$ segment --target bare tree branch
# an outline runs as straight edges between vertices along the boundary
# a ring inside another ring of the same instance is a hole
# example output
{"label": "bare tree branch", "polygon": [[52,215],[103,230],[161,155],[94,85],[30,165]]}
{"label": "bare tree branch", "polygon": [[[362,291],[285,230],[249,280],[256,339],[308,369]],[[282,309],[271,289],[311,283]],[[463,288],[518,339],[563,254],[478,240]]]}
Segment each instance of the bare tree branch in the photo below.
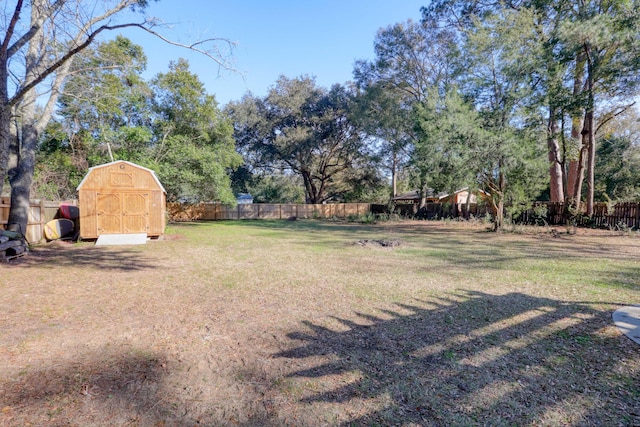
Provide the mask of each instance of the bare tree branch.
{"label": "bare tree branch", "polygon": [[624,113],[629,109],[635,105],[636,105],[636,101],[635,101],[631,103],[620,107],[620,110],[615,112],[610,112],[602,117],[600,122],[595,131],[594,134],[598,134],[601,128],[607,123],[616,117]]}
{"label": "bare tree branch", "polygon": [[100,27],[92,33],[81,43],[74,48],[69,50],[60,58],[41,72],[31,81],[22,87],[10,98],[4,108],[10,108],[19,102],[28,91],[34,88],[62,66],[66,62],[72,58],[77,54],[89,46],[100,33],[106,30],[112,30],[130,27],[141,27],[143,24],[123,24],[112,26],[105,25]]}
{"label": "bare tree branch", "polygon": [[[224,59],[227,55],[222,54],[217,46],[221,42],[227,45],[231,52],[237,43],[224,38],[212,38],[201,40],[191,44],[185,44],[176,42],[167,38],[161,34],[149,27],[141,25],[139,28],[157,37],[168,44],[179,47],[185,48],[201,54],[211,59],[219,65],[220,67],[231,71],[235,71],[230,62]],[[215,45],[214,49],[202,49],[199,47],[208,43]]]}
{"label": "bare tree branch", "polygon": [[[59,0],[52,4],[47,13],[42,13],[37,21],[33,23],[29,30],[12,45],[7,49],[7,57],[11,57],[29,42],[33,37],[41,28],[44,22],[52,15],[61,9],[64,4],[65,4],[66,0]],[[18,6],[16,6],[16,12],[19,16],[22,0],[20,0]],[[18,18],[15,14],[13,18]],[[8,44],[9,36],[6,41]]]}
{"label": "bare tree branch", "polygon": [[142,23],[131,23],[115,25],[105,25],[101,26],[87,36],[85,40],[69,51],[48,67],[39,73],[37,77],[19,89],[8,101],[5,108],[14,106],[23,97],[25,93],[37,86],[39,84],[77,54],[89,46],[101,32],[133,27],[141,29],[159,38],[165,42],[172,45],[188,49],[204,55],[213,60],[222,68],[233,71],[234,69],[229,62],[224,60],[224,56],[218,49],[208,50],[201,49],[197,47],[206,43],[215,42],[225,42],[231,48],[235,47],[235,43],[223,38],[212,38],[196,42],[190,45],[175,42],[167,38],[149,27],[154,21],[146,21]]}
{"label": "bare tree branch", "polygon": [[9,51],[10,51],[9,47],[8,47],[21,13],[23,2],[22,0],[19,0],[15,8],[14,13],[8,26],[6,32],[4,40],[2,42],[2,46],[0,51],[3,56],[9,57],[10,55]]}

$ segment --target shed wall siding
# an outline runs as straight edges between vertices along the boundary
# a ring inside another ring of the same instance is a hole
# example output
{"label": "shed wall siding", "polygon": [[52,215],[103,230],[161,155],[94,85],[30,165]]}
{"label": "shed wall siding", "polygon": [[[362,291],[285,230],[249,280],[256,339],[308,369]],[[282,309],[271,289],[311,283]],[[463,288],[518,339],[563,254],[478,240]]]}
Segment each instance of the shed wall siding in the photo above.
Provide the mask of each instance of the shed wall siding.
{"label": "shed wall siding", "polygon": [[159,211],[163,214],[159,215],[150,215],[149,220],[149,234],[154,236],[163,234],[166,227],[166,201],[163,192],[159,190],[151,191],[150,198],[150,211]]}
{"label": "shed wall siding", "polygon": [[128,165],[123,169],[119,169],[117,165],[92,170],[90,174],[82,185],[82,189],[90,189],[99,190],[110,189],[114,190],[119,189],[128,189],[147,190],[151,188],[158,188],[155,180],[151,173],[142,169],[136,169]]}
{"label": "shed wall siding", "polygon": [[82,238],[98,238],[97,228],[96,199],[97,194],[95,191],[87,190],[80,190],[79,195],[80,229],[80,234]]}
{"label": "shed wall siding", "polygon": [[146,233],[151,236],[158,236],[164,233],[166,222],[166,199],[164,191],[153,173],[147,169],[125,162],[117,162],[97,167],[91,169],[78,188],[80,216],[80,237],[87,239],[96,238],[103,234]]}

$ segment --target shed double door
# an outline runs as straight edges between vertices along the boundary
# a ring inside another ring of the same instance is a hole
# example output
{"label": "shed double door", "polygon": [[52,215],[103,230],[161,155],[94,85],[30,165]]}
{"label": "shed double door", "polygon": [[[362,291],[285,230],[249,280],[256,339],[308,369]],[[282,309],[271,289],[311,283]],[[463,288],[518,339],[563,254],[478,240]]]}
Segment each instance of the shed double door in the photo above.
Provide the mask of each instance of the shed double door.
{"label": "shed double door", "polygon": [[121,192],[117,193],[97,193],[96,206],[97,224],[98,235],[107,234],[119,234],[148,233],[149,229],[149,193],[138,192],[132,193]]}

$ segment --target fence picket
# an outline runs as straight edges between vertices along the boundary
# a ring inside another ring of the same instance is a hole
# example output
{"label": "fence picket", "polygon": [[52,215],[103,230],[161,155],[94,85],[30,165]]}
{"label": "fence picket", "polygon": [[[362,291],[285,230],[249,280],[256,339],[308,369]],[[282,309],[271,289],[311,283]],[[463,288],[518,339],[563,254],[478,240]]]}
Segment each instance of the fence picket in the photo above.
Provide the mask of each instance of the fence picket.
{"label": "fence picket", "polygon": [[[59,206],[60,202],[56,202],[39,200],[31,200],[29,203],[29,209],[26,236],[27,241],[31,243],[38,243],[44,239],[44,225],[58,214]],[[4,229],[7,223],[10,209],[10,200],[7,196],[0,198],[0,228]],[[70,201],[74,203],[75,201]]]}
{"label": "fence picket", "polygon": [[535,211],[541,207],[547,207],[547,213],[544,219],[548,225],[565,225],[569,220],[573,221],[580,226],[594,226],[600,228],[612,228],[625,226],[631,229],[636,229],[640,228],[640,202],[622,202],[615,204],[610,210],[610,205],[602,202],[594,204],[594,212],[591,218],[581,215],[571,218],[564,208],[564,203],[558,202],[536,202],[532,208],[522,213],[519,217],[514,219],[514,222],[528,224],[535,223],[540,216],[535,215]]}

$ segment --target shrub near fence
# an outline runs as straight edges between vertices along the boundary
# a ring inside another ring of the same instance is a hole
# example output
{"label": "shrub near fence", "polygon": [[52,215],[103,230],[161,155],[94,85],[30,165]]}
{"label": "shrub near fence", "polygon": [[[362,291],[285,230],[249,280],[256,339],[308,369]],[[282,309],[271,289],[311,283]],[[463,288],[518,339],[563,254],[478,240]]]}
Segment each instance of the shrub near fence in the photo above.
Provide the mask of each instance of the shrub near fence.
{"label": "shrub near fence", "polygon": [[611,208],[607,203],[596,204],[595,209],[599,208],[605,213],[602,215],[598,215],[594,212],[593,220],[595,221],[594,225],[599,227],[622,228],[636,229],[640,228],[640,203],[636,202],[627,202],[623,203],[617,203]]}
{"label": "shrub near fence", "polygon": [[522,213],[515,221],[516,223],[533,224],[564,225],[568,223],[574,223],[578,226],[588,226],[600,228],[617,228],[636,229],[640,228],[640,203],[636,202],[622,202],[614,204],[600,203],[594,204],[594,212],[592,217],[585,216],[584,213],[572,216],[570,213],[565,211],[564,203],[558,202],[536,202],[532,208]]}
{"label": "shrub near fence", "polygon": [[216,203],[183,204],[178,203],[167,203],[167,209],[170,221],[218,220],[272,219],[307,218],[347,218],[351,216],[360,216],[371,212],[371,205],[366,203],[320,204],[239,204],[235,207]]}
{"label": "shrub near fence", "polygon": [[[611,204],[599,202],[594,205],[594,212],[592,217],[586,217],[583,205],[580,214],[574,215],[565,210],[564,203],[552,202],[536,202],[531,208],[523,212],[518,217],[511,219],[516,224],[559,225],[573,224],[584,227],[640,229],[640,202],[622,202]],[[401,216],[426,219],[482,217],[492,213],[490,207],[486,204],[480,204],[470,203],[469,208],[469,213],[466,212],[466,204],[456,205],[441,203],[428,203],[420,210],[416,204],[406,203],[393,206],[391,211]],[[372,205],[372,209],[382,212],[388,212],[388,208],[384,205]]]}
{"label": "shrub near fence", "polygon": [[485,203],[470,203],[467,211],[467,207],[466,203],[460,204],[461,205],[446,203],[427,202],[422,209],[416,204],[407,203],[403,204],[396,204],[393,208],[393,212],[401,216],[423,219],[458,218],[482,217],[491,212],[490,207]]}

